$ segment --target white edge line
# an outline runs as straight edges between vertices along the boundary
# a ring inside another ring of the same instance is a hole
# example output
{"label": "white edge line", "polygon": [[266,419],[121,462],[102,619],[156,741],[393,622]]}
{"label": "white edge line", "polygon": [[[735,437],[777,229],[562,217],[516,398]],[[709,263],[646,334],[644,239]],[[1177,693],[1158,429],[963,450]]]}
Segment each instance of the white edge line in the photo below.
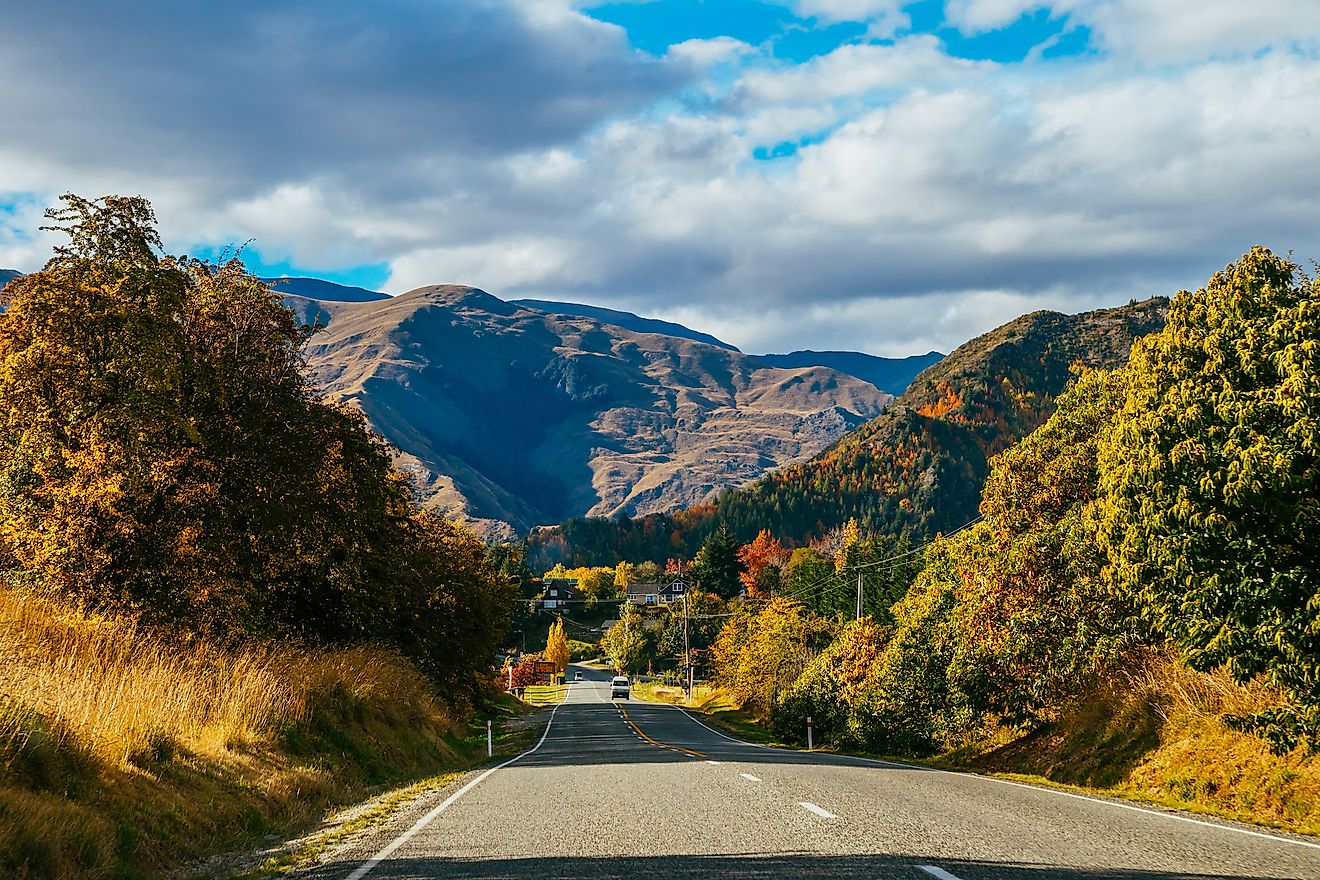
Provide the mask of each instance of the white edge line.
{"label": "white edge line", "polygon": [[952,874],[937,866],[931,865],[917,865],[918,869],[940,880],[959,880],[961,879]]}
{"label": "white edge line", "polygon": [[[1257,831],[1232,825],[1198,819],[1178,813],[1162,811],[1134,804],[1071,792],[1047,786],[1019,782],[971,772],[946,770],[898,762],[845,755],[838,755],[852,760],[881,766],[937,772],[1025,788],[1038,792],[1068,797],[1164,818],[1177,820],[1205,827],[1238,833],[1277,842],[1316,849],[1320,849],[1320,844],[1283,835]],[[658,704],[677,709],[701,727],[729,741],[751,747],[774,751],[794,751],[744,741],[728,735],[704,723],[683,707],[672,704]]]}
{"label": "white edge line", "polygon": [[373,870],[444,811],[469,791],[495,772],[508,766],[537,751],[543,744],[548,736],[557,710],[562,703],[556,703],[540,740],[530,749],[494,767],[490,768],[452,794],[436,807],[422,817],[412,826],[347,876],[346,880],[360,880]]}
{"label": "white edge line", "polygon": [[1173,819],[1209,828],[1230,831],[1276,842],[1320,849],[1320,843],[1316,843],[1216,822],[1201,820],[1177,813],[1165,812],[1123,802],[1090,796],[1058,789],[976,774],[962,774],[1001,784],[1014,786],[1077,799],[1155,816]]}
{"label": "white edge line", "polygon": [[804,809],[815,814],[820,817],[826,819],[835,819],[839,817],[811,802],[799,802],[798,805]]}

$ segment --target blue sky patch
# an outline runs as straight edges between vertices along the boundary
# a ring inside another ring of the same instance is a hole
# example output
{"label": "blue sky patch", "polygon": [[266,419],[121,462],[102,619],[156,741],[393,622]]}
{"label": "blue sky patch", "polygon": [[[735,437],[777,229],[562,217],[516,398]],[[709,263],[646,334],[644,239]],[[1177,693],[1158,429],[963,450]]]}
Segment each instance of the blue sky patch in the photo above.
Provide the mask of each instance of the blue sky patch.
{"label": "blue sky patch", "polygon": [[[670,47],[688,40],[730,37],[752,45],[765,47],[772,57],[797,64],[865,38],[867,23],[855,21],[829,22],[796,16],[785,3],[766,0],[654,0],[641,3],[618,2],[587,6],[582,10],[591,17],[623,27],[634,47],[654,55],[663,55]],[[965,34],[945,22],[945,0],[918,0],[903,7],[911,25],[899,35],[932,34],[941,39],[950,55],[964,59],[1014,63],[1025,61],[1033,50],[1043,47],[1039,54],[1043,59],[1073,57],[1091,52],[1090,29],[1071,25],[1067,16],[1054,16],[1048,8],[1031,11],[1005,27],[981,33]]]}
{"label": "blue sky patch", "polygon": [[[345,285],[360,287],[378,291],[390,276],[390,267],[388,263],[363,264],[346,268],[328,269],[297,265],[287,260],[266,260],[257,249],[249,244],[239,256],[250,272],[261,277],[313,277]],[[224,246],[195,246],[189,249],[191,256],[210,261],[216,261],[233,255],[234,245]]]}
{"label": "blue sky patch", "polygon": [[819,22],[814,18],[799,18],[785,4],[760,0],[655,0],[645,3],[610,3],[585,7],[582,11],[594,18],[623,27],[634,47],[654,55],[662,55],[672,46],[688,40],[730,37],[755,46],[766,45],[772,57],[791,62],[802,62],[830,52],[842,45],[855,41],[865,34],[867,26],[860,22]]}

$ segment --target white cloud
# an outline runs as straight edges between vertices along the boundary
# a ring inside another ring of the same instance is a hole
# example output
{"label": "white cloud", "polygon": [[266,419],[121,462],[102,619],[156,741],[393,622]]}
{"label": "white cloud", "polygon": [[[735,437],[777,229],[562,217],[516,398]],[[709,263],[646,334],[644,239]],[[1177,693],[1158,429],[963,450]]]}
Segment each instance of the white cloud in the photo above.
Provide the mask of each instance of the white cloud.
{"label": "white cloud", "polygon": [[868,38],[889,38],[897,31],[908,26],[911,20],[902,10],[909,0],[793,0],[792,7],[799,16],[816,18],[826,22],[853,21],[869,23]]}
{"label": "white cloud", "polygon": [[[28,48],[0,55],[0,100],[0,192],[140,192],[153,198],[172,248],[255,239],[262,255],[326,269],[387,261],[392,292],[441,281],[474,284],[499,295],[581,300],[685,321],[751,351],[852,347],[892,355],[945,349],[1033,307],[1081,309],[1193,286],[1255,242],[1308,257],[1320,253],[1312,195],[1320,189],[1320,63],[1307,47],[1277,43],[1274,23],[1237,44],[1275,40],[1264,55],[1219,52],[1227,18],[1210,17],[1184,41],[1205,56],[1187,64],[1134,64],[1140,41],[1111,22],[1102,38],[1129,51],[1067,64],[1003,65],[954,59],[929,35],[845,46],[798,66],[720,39],[681,44],[660,60],[630,50],[618,29],[585,20],[561,0],[531,6],[475,0],[440,21],[404,19],[419,35],[388,34],[334,5],[308,29],[304,13],[242,18],[210,45],[171,48],[184,24],[105,22],[103,60],[27,6],[6,23],[13,44],[84,61],[48,72]],[[39,225],[34,202],[11,218],[0,213],[0,266],[36,269],[50,244],[13,233]],[[1025,6],[964,2],[966,22],[992,23]],[[1069,9],[1095,23],[1122,8],[1119,0],[1077,0]],[[793,158],[754,162],[754,148],[803,141]],[[262,51],[235,54],[232,34],[243,31]]]}
{"label": "white cloud", "polygon": [[1271,47],[1306,46],[1313,52],[1320,43],[1320,23],[1314,0],[1145,0],[949,0],[946,6],[946,20],[967,32],[981,32],[1005,27],[1026,13],[1044,9],[1057,16],[1071,16],[1074,22],[1092,27],[1097,45],[1120,56],[1158,64],[1180,63],[1209,57],[1250,53]]}

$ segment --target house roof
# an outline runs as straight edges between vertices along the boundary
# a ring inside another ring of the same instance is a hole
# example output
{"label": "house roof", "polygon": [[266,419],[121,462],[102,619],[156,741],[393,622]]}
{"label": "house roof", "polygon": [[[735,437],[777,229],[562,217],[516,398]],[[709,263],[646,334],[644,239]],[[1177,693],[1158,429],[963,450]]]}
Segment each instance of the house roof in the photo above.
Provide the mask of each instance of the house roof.
{"label": "house roof", "polygon": [[652,595],[660,596],[681,595],[684,591],[682,582],[668,582],[645,583],[629,583],[627,590],[628,597]]}

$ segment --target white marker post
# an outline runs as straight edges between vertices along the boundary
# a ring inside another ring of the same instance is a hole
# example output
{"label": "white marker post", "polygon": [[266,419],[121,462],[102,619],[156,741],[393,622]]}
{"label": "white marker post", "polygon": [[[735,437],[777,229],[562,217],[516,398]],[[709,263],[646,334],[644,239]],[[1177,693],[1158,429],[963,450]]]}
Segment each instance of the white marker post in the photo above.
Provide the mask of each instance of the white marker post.
{"label": "white marker post", "polygon": [[488,754],[488,758],[493,756],[492,722],[488,719],[487,724],[487,734]]}
{"label": "white marker post", "polygon": [[813,726],[813,719],[808,715],[807,722],[807,741],[808,749],[810,750],[814,748]]}

